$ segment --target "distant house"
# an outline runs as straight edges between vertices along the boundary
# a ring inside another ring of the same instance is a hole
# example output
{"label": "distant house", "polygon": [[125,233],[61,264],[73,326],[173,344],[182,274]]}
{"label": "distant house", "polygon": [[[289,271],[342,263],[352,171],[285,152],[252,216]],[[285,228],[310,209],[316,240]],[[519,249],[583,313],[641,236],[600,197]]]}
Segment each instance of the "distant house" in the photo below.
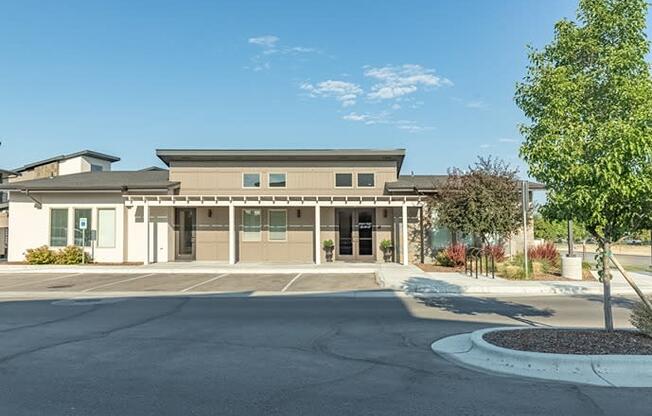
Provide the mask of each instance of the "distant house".
{"label": "distant house", "polygon": [[[58,176],[43,175],[38,179],[10,183],[3,187],[11,192],[9,226],[22,231],[9,234],[9,261],[23,261],[26,249],[43,245],[58,247],[74,244],[93,252],[96,261],[112,263],[134,262],[209,261],[231,263],[241,262],[320,263],[325,261],[323,240],[334,240],[334,261],[383,262],[380,242],[389,239],[393,246],[392,260],[405,264],[424,260],[432,253],[422,247],[432,247],[433,230],[422,228],[423,205],[445,177],[400,175],[405,155],[404,149],[332,149],[258,150],[164,149],[155,153],[170,170],[148,169],[136,171],[94,171]],[[81,233],[79,222],[87,223],[89,232]]]}

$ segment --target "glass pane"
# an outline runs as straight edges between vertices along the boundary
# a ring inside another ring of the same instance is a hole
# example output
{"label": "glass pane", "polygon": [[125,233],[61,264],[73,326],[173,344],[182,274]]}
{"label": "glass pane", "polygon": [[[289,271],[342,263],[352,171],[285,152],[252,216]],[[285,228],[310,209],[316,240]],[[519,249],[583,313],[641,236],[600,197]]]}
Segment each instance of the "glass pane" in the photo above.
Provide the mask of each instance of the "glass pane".
{"label": "glass pane", "polygon": [[193,255],[193,241],[194,209],[181,209],[180,212],[180,219],[179,223],[180,227],[180,240],[179,255]]}
{"label": "glass pane", "polygon": [[[92,210],[90,209],[75,209],[74,226],[74,244],[78,246],[82,246],[89,247],[91,244],[90,236],[91,238],[92,220],[91,216]],[[82,218],[86,219],[87,228],[84,231],[80,229],[80,223]],[[84,237],[82,242],[82,236]]]}
{"label": "glass pane", "polygon": [[336,173],[336,187],[352,187],[352,174],[348,173]]}
{"label": "glass pane", "polygon": [[243,174],[243,187],[248,188],[259,188],[260,186],[260,174],[256,173],[247,173]]}
{"label": "glass pane", "polygon": [[339,255],[353,255],[352,230],[352,211],[345,211],[343,210],[338,212],[339,226]]}
{"label": "glass pane", "polygon": [[286,240],[287,222],[287,215],[285,210],[271,210],[269,216],[269,240]]}
{"label": "glass pane", "polygon": [[260,209],[245,209],[243,212],[243,241],[260,241],[261,223],[261,213]]}
{"label": "glass pane", "polygon": [[373,215],[371,211],[365,210],[358,210],[358,219],[359,255],[373,255]]}
{"label": "glass pane", "polygon": [[374,187],[374,174],[372,173],[362,173],[358,174],[358,187]]}
{"label": "glass pane", "polygon": [[115,247],[115,209],[98,209],[98,232],[97,241],[98,247]]}
{"label": "glass pane", "polygon": [[286,187],[286,174],[282,173],[270,173],[269,176],[269,187]]}
{"label": "glass pane", "polygon": [[67,246],[68,220],[68,209],[52,209],[50,215],[50,246],[57,247]]}

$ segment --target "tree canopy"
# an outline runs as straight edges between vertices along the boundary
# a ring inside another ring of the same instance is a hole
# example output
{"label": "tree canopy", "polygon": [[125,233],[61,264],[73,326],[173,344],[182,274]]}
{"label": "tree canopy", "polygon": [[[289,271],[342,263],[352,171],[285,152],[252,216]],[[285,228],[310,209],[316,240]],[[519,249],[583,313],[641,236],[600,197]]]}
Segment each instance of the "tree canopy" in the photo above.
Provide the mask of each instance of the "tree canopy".
{"label": "tree canopy", "polygon": [[438,225],[446,227],[455,232],[460,232],[480,237],[485,242],[494,239],[507,238],[521,226],[521,208],[519,184],[516,177],[517,171],[501,160],[492,158],[485,158],[479,157],[477,162],[465,171],[455,168],[449,170],[448,178],[435,201]]}

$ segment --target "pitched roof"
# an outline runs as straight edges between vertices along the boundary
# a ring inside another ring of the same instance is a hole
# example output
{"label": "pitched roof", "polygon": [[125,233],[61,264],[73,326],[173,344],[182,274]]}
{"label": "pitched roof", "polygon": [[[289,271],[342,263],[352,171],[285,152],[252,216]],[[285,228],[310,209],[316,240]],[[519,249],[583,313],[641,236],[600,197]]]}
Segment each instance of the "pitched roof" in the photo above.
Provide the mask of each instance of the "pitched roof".
{"label": "pitched roof", "polygon": [[[400,175],[397,181],[391,182],[387,182],[385,185],[387,191],[390,192],[403,193],[408,192],[412,193],[417,191],[427,193],[432,193],[439,190],[448,178],[448,175]],[[529,186],[530,190],[545,190],[545,186],[539,183],[529,181]]]}
{"label": "pitched roof", "polygon": [[81,156],[86,156],[94,158],[111,162],[115,162],[120,161],[120,158],[118,157],[89,150],[84,150],[66,155],[60,155],[56,156],[46,159],[30,163],[16,169],[13,171],[20,172],[42,165],[54,162],[57,162],[70,159]]}
{"label": "pitched roof", "polygon": [[168,167],[171,161],[223,161],[262,160],[266,161],[273,160],[285,161],[295,159],[303,161],[339,161],[343,160],[356,161],[370,160],[374,161],[387,160],[396,162],[399,172],[405,156],[405,149],[157,149],[156,154]]}
{"label": "pitched roof", "polygon": [[180,183],[169,181],[168,171],[114,171],[88,172],[16,182],[0,185],[0,190],[60,191],[86,191],[90,190],[107,191],[146,190],[164,190],[176,187]]}

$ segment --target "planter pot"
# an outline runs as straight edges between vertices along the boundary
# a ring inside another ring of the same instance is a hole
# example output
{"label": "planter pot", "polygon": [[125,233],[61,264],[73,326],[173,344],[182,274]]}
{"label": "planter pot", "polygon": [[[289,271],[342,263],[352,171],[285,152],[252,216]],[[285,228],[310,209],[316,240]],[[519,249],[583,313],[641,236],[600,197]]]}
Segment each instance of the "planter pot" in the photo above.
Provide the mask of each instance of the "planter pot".
{"label": "planter pot", "polygon": [[561,257],[562,273],[562,277],[574,280],[582,280],[582,257]]}
{"label": "planter pot", "polygon": [[333,256],[334,248],[329,248],[325,249],[325,258],[327,262],[332,262],[333,260]]}
{"label": "planter pot", "polygon": [[392,258],[392,248],[388,248],[384,250],[383,251],[383,257],[385,262],[391,262]]}

